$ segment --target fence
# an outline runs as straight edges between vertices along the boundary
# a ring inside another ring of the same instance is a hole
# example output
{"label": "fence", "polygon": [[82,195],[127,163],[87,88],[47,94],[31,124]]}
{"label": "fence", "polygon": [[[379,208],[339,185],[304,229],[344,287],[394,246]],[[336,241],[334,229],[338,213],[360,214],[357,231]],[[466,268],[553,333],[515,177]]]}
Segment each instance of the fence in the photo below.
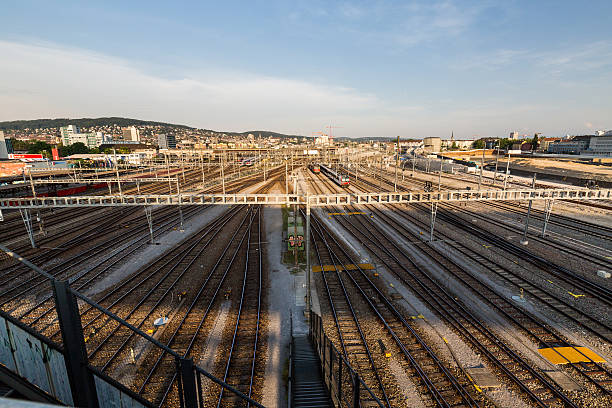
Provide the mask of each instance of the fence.
{"label": "fence", "polygon": [[[45,283],[52,291],[54,306],[52,316],[57,315],[62,341],[61,346],[45,337],[6,312],[0,310],[0,371],[22,381],[26,381],[48,400],[64,405],[97,408],[115,407],[124,408],[154,407],[164,405],[192,408],[202,407],[211,381],[250,405],[257,407],[264,407],[232,387],[195,365],[191,359],[179,354],[149,335],[70,287],[67,281],[60,281],[0,244],[0,250],[15,258],[46,279]],[[152,358],[169,359],[174,362],[172,371],[163,373],[166,381],[166,392],[152,400],[145,397],[143,391],[150,378],[142,379],[135,375],[138,365],[123,364],[128,374],[116,369],[109,373],[105,372],[107,366],[97,367],[91,362],[89,356],[96,353],[96,333],[90,332],[85,337],[79,307],[79,302],[82,310],[93,310],[105,319],[104,329],[115,327],[111,335],[120,330],[127,334],[127,339],[115,353],[130,350],[134,361],[135,352],[140,361],[148,361]]]}
{"label": "fence", "polygon": [[349,407],[358,408],[364,406],[370,407],[375,406],[384,407],[384,404],[376,397],[333,344],[324,332],[322,320],[320,316],[310,311],[309,328],[309,333],[321,362],[324,381],[331,397],[335,407]]}

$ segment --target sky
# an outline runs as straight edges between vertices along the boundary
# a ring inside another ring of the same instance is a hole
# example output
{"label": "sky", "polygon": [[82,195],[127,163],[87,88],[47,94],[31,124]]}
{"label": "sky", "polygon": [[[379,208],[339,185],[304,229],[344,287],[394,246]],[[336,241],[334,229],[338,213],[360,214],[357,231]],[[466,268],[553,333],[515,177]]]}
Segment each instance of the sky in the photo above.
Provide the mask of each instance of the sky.
{"label": "sky", "polygon": [[384,136],[420,137],[453,135],[462,139],[480,136],[504,136],[513,131],[531,135],[539,131],[545,135],[586,134],[612,127],[612,1],[567,1],[459,0],[395,1],[283,1],[279,0],[223,1],[52,1],[3,0],[0,30],[0,120],[118,116],[183,124],[201,128],[230,131],[269,130],[306,136],[333,126],[333,135],[351,137]]}

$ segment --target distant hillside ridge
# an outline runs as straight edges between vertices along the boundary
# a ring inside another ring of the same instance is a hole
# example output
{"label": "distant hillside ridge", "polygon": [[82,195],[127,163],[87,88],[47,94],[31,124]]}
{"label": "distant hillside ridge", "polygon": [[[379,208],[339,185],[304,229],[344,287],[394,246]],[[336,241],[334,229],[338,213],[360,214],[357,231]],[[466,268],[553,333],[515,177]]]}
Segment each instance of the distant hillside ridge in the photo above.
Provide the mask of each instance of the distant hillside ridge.
{"label": "distant hillside ridge", "polygon": [[117,117],[103,117],[101,118],[88,118],[72,119],[68,118],[46,119],[22,120],[0,122],[0,130],[18,130],[42,128],[56,128],[69,125],[75,125],[79,127],[107,126],[116,125],[123,127],[132,126],[143,126],[147,125],[154,126],[162,126],[189,129],[194,129],[188,126],[161,122],[140,120],[136,119]]}
{"label": "distant hillside ridge", "polygon": [[70,125],[75,125],[79,127],[96,127],[117,125],[121,127],[134,126],[158,126],[171,128],[190,129],[199,130],[219,134],[226,134],[232,136],[246,136],[251,133],[256,136],[282,138],[305,137],[298,135],[289,135],[272,131],[260,130],[254,130],[241,132],[216,131],[208,129],[199,129],[189,126],[155,121],[151,121],[119,117],[102,117],[100,118],[67,118],[45,119],[23,120],[8,121],[0,122],[0,130],[13,130],[22,131],[26,129],[55,128]]}

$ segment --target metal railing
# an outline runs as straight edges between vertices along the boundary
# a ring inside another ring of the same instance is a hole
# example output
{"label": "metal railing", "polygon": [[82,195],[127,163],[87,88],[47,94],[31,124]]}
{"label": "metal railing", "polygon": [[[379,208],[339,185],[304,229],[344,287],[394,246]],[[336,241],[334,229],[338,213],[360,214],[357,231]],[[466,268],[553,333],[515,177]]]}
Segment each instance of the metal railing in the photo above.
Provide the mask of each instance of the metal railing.
{"label": "metal railing", "polygon": [[[12,338],[20,337],[40,344],[40,349],[47,350],[46,355],[34,355],[27,358],[29,364],[39,369],[38,375],[18,374],[59,402],[67,405],[92,407],[125,406],[127,399],[132,406],[156,407],[165,403],[186,408],[198,408],[204,406],[207,390],[203,386],[203,377],[220,386],[228,393],[233,394],[252,406],[264,408],[259,403],[194,364],[192,359],[178,353],[154,338],[82,294],[72,289],[67,281],[61,281],[4,246],[0,244],[0,250],[19,261],[46,279],[51,284],[55,309],[60,328],[62,341],[61,346],[47,338],[9,314],[0,310],[0,319],[5,320],[9,332],[8,336]],[[79,310],[79,302],[96,310],[107,319],[107,325],[117,324],[132,333],[130,344],[136,349],[145,350],[139,359],[144,360],[151,354],[162,353],[175,360],[176,370],[168,376],[177,379],[177,388],[169,384],[163,397],[158,397],[153,401],[145,397],[139,383],[128,375],[126,381],[122,377],[116,378],[118,371],[109,374],[104,372],[104,368],[97,367],[88,359],[88,346],[92,339],[85,336]],[[19,358],[18,350],[12,350],[14,360]],[[167,396],[171,388],[176,395],[172,397]],[[56,363],[51,371],[49,360]],[[0,358],[0,365],[8,365]],[[17,371],[18,364],[14,364],[13,371]],[[15,334],[10,334],[11,327]],[[176,397],[176,404],[171,398]],[[68,381],[60,381],[64,377]],[[48,375],[53,370],[53,376]],[[36,359],[40,360],[37,366]]]}
{"label": "metal railing", "polygon": [[362,406],[375,406],[384,407],[384,405],[367,386],[342,355],[327,336],[323,328],[322,318],[314,312],[310,311],[309,328],[309,334],[313,342],[321,363],[322,373],[326,388],[328,389],[331,398],[335,407],[345,407],[358,408]]}

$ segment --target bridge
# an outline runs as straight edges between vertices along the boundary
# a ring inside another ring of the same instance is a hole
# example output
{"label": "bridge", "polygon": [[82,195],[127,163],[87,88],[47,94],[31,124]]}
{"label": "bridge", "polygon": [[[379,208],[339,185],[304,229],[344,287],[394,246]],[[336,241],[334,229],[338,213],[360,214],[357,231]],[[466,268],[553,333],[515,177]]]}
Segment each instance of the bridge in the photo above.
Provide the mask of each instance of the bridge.
{"label": "bridge", "polygon": [[366,205],[459,202],[553,200],[612,200],[612,189],[588,190],[590,189],[531,189],[509,190],[453,190],[434,192],[387,192],[328,194],[323,195],[295,194],[205,194],[193,193],[150,195],[133,195],[121,194],[98,196],[34,197],[0,199],[0,209],[31,209],[85,207],[144,206],[171,205],[177,206],[194,205],[304,205],[308,207]]}

